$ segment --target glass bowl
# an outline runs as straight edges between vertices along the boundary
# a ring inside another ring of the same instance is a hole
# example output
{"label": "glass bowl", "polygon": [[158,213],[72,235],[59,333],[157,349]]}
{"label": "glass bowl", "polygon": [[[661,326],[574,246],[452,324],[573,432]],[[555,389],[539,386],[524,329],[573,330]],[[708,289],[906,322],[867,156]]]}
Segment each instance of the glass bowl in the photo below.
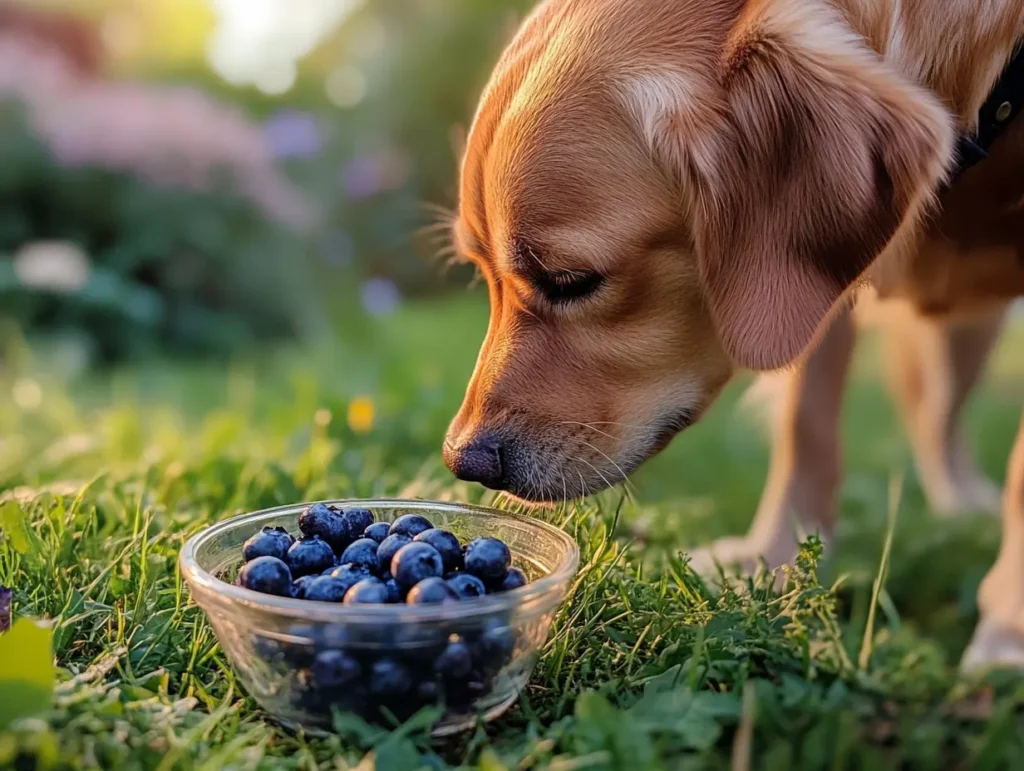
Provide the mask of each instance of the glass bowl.
{"label": "glass bowl", "polygon": [[[493,720],[511,706],[527,683],[558,607],[563,603],[578,566],[579,550],[571,537],[551,525],[522,516],[476,506],[416,500],[325,500],[328,505],[369,508],[378,521],[391,521],[405,513],[417,513],[456,535],[463,542],[485,535],[502,539],[512,552],[513,563],[524,570],[532,582],[505,593],[437,605],[341,605],[260,594],[228,582],[242,562],[241,551],[244,541],[264,526],[282,526],[295,536],[298,516],[308,503],[284,506],[235,517],[200,531],[185,544],[180,555],[180,569],[196,603],[203,609],[243,685],[266,711],[284,724],[314,732],[332,729],[334,711],[353,713],[369,721],[405,720],[424,706],[442,706],[444,713],[432,732],[438,737],[473,727],[478,719]],[[437,678],[433,662],[456,634],[471,649],[472,670],[462,677]],[[338,658],[349,663],[339,674]]]}

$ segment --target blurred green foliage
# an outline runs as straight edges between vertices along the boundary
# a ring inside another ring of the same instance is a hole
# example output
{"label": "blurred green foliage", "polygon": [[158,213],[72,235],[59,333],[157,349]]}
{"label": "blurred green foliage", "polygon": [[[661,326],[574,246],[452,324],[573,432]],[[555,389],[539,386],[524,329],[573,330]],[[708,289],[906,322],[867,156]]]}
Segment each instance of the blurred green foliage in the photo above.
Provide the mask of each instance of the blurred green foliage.
{"label": "blurred green foliage", "polygon": [[[342,109],[325,102],[315,105],[307,84],[295,89],[303,104],[320,112],[331,139],[323,157],[296,166],[295,172],[326,206],[329,239],[343,233],[359,273],[386,277],[396,282],[407,295],[424,294],[466,285],[469,270],[445,271],[434,257],[445,244],[443,231],[428,238],[417,233],[440,219],[436,207],[453,209],[457,201],[457,176],[462,138],[468,130],[478,97],[499,54],[533,0],[370,0],[342,26],[332,44],[316,55],[314,64],[353,68],[366,79],[366,95],[356,106]],[[398,180],[370,194],[352,195],[351,174],[375,159],[389,159],[399,167]],[[371,49],[362,44],[368,29],[383,30],[380,46]]]}
{"label": "blurred green foliage", "polygon": [[[5,149],[5,162],[0,165],[0,309],[29,335],[56,332],[76,335],[101,362],[139,356],[159,351],[193,354],[225,353],[263,338],[297,334],[315,323],[315,315],[303,300],[307,289],[303,277],[304,244],[296,237],[268,223],[254,204],[223,190],[208,193],[156,188],[128,174],[94,167],[68,168],[56,164],[45,146],[27,129],[19,111],[8,106],[0,112],[0,143]],[[26,244],[41,241],[68,241],[80,247],[91,261],[88,276],[81,288],[63,292],[25,284],[15,272],[13,256]]]}
{"label": "blurred green foliage", "polygon": [[[271,121],[286,111],[314,120],[319,133],[316,149],[279,158],[290,177],[323,208],[319,228],[302,240],[271,224],[254,206],[223,188],[204,193],[156,188],[126,174],[95,168],[68,169],[56,164],[14,109],[0,109],[0,141],[5,162],[0,167],[0,318],[12,319],[30,337],[57,332],[84,339],[97,360],[122,360],[159,352],[215,354],[278,336],[294,336],[316,326],[322,314],[360,314],[359,289],[371,276],[392,281],[405,296],[432,294],[467,284],[472,270],[463,266],[448,272],[434,256],[446,245],[443,226],[427,236],[421,233],[456,205],[460,139],[468,129],[477,97],[501,50],[532,0],[367,0],[303,66],[298,83],[287,95],[274,97],[228,86],[206,70],[160,74],[159,80],[184,82],[241,106],[256,119]],[[14,273],[11,258],[26,242],[68,240],[82,248],[92,261],[89,281],[77,291],[61,294],[26,286]],[[365,96],[350,107],[339,107],[328,100],[327,79],[341,67],[358,73],[365,80]]]}
{"label": "blurred green foliage", "polygon": [[[289,173],[321,202],[326,213],[318,251],[324,259],[317,281],[343,294],[362,278],[374,276],[392,279],[407,296],[423,295],[465,286],[472,272],[466,269],[447,270],[435,256],[445,245],[443,231],[421,234],[443,216],[438,209],[454,209],[457,202],[457,176],[462,142],[472,120],[478,97],[500,53],[535,0],[367,0],[300,69],[299,80],[285,97],[266,95],[253,88],[234,88],[205,70],[162,74],[164,79],[201,84],[207,92],[242,105],[252,115],[268,120],[283,110],[298,110],[316,117],[323,135],[323,147],[316,155],[288,160]],[[336,107],[327,97],[329,73],[343,68],[357,72],[365,81],[366,95],[352,107]],[[372,180],[383,163],[388,180]]]}

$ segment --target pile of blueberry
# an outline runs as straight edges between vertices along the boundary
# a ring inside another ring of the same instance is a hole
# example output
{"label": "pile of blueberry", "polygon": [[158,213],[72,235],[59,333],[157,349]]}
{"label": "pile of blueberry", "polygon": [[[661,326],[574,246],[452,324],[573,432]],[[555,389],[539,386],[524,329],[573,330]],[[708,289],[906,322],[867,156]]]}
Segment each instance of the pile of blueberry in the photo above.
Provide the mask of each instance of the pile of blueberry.
{"label": "pile of blueberry", "polygon": [[296,540],[283,528],[264,527],[243,545],[245,564],[238,575],[238,585],[263,593],[324,602],[425,604],[475,598],[487,594],[518,588],[528,583],[524,572],[511,565],[511,555],[505,543],[495,538],[478,538],[463,547],[456,536],[446,530],[435,529],[427,518],[409,513],[391,523],[375,522],[372,512],[357,508],[342,510],[318,502],[307,508],[299,517],[299,528],[304,536]]}
{"label": "pile of blueberry", "polygon": [[[480,537],[463,546],[452,532],[436,528],[424,517],[408,513],[391,523],[375,522],[372,512],[359,508],[342,509],[319,503],[309,506],[298,518],[302,537],[295,539],[283,528],[264,528],[243,544],[244,561],[236,582],[242,586],[263,593],[320,602],[355,604],[403,603],[413,605],[455,602],[518,588],[528,583],[523,571],[511,565],[510,549],[498,538]],[[370,719],[379,718],[383,707],[398,718],[407,717],[423,706],[442,703],[451,711],[466,711],[488,690],[495,675],[510,661],[517,642],[505,612],[496,612],[467,626],[414,624],[346,625],[289,629],[289,637],[303,641],[290,643],[262,636],[257,642],[262,656],[294,672],[289,697],[296,708],[328,716],[332,708],[354,711]]]}

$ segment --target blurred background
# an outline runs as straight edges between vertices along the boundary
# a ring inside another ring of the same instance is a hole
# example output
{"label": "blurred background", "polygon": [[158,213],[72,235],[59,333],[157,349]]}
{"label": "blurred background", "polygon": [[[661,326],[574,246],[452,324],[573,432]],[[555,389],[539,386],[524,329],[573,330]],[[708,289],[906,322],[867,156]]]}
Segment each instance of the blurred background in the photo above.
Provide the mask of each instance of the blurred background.
{"label": "blurred background", "polygon": [[0,316],[36,347],[58,341],[86,364],[108,364],[157,355],[218,356],[273,339],[331,334],[354,317],[387,315],[407,300],[465,289],[471,273],[443,269],[445,231],[434,227],[454,203],[459,146],[480,89],[502,44],[513,31],[528,0],[0,0]]}
{"label": "blurred background", "polygon": [[[0,500],[80,490],[98,478],[121,491],[145,490],[182,521],[300,500],[392,494],[480,501],[481,489],[455,482],[440,459],[440,439],[460,402],[487,324],[487,298],[468,266],[448,265],[446,219],[455,205],[459,153],[479,93],[501,49],[534,0],[0,0]],[[869,590],[876,569],[893,475],[908,475],[893,552],[899,555],[895,602],[958,650],[969,630],[976,588],[997,542],[998,520],[947,520],[938,525],[916,483],[906,439],[880,380],[876,345],[869,335],[854,370],[843,426],[846,449],[838,566]],[[756,509],[768,464],[764,435],[734,406],[745,382],[733,384],[706,418],[636,474],[632,486],[605,494],[613,508],[629,494],[622,526],[653,555],[744,531]],[[1000,480],[1019,416],[1019,384],[1024,374],[1024,326],[1013,323],[995,357],[983,396],[971,404],[967,430],[988,475]],[[913,577],[926,564],[933,578],[926,592]]]}
{"label": "blurred background", "polygon": [[[174,568],[185,536],[231,514],[304,500],[388,495],[493,502],[480,487],[456,482],[441,461],[441,437],[459,405],[488,324],[487,294],[467,265],[450,264],[447,233],[462,145],[478,96],[500,51],[535,0],[0,0],[0,583],[14,587],[16,613],[56,619],[54,644],[63,677],[81,680],[82,696],[66,691],[53,724],[70,747],[122,746],[135,757],[188,762],[184,746],[245,753],[276,744],[261,726],[246,729],[256,748],[234,738],[239,712],[221,697],[233,686],[203,626],[189,620]],[[965,731],[961,695],[951,679],[975,618],[977,587],[998,549],[998,517],[939,518],[927,507],[901,425],[880,377],[877,341],[868,333],[853,368],[842,425],[846,463],[835,548],[821,576],[839,592],[847,653],[855,661],[876,597],[880,611],[872,669],[859,671],[846,696],[817,670],[807,689],[788,673],[812,671],[805,636],[818,623],[800,609],[785,628],[719,612],[705,628],[729,650],[705,675],[731,688],[762,667],[784,673],[769,705],[789,759],[799,732],[846,749],[862,744],[846,728],[885,698],[884,722],[871,720],[870,737],[901,750],[889,722],[935,759],[955,745],[936,731],[934,720],[949,721],[985,767],[997,767],[1021,700],[995,702],[996,720]],[[618,688],[620,672],[654,673],[634,666],[648,650],[665,649],[654,667],[704,648],[682,627],[662,636],[664,595],[643,585],[660,570],[673,584],[674,554],[746,529],[757,507],[769,463],[765,433],[736,404],[747,382],[740,377],[705,417],[623,485],[569,511],[580,518],[587,547],[623,570],[587,570],[587,601],[565,622],[578,653],[553,655],[537,689],[542,743],[599,729],[577,747],[618,745],[634,726],[600,709],[575,733],[561,717],[580,683]],[[1001,480],[1020,414],[1024,328],[1018,317],[993,357],[990,376],[970,406],[966,430],[987,475]],[[784,636],[801,651],[789,664],[759,642]],[[709,715],[690,709],[684,731],[714,737]],[[889,710],[890,696],[918,701],[929,717]],[[829,595],[801,593],[827,625]],[[889,515],[894,479],[905,479],[894,529]],[[144,686],[197,701],[151,702]],[[606,551],[605,524],[631,549]],[[537,738],[515,717],[505,738]],[[134,719],[160,741],[125,733]],[[0,741],[0,767],[15,750]]]}
{"label": "blurred background", "polygon": [[[463,395],[487,321],[487,297],[468,266],[450,264],[446,222],[455,203],[458,160],[475,103],[495,60],[534,0],[0,0],[0,489],[109,473],[121,462],[171,474],[178,460],[222,466],[230,455],[297,462],[296,487],[268,482],[267,503],[312,496],[395,493],[476,499],[480,490],[455,483],[440,461],[440,440]],[[638,534],[669,545],[692,544],[745,528],[757,504],[768,460],[763,436],[733,407],[744,382],[733,385],[710,415],[636,475]],[[874,544],[892,473],[912,468],[906,441],[880,382],[870,342],[858,362],[845,423],[849,471],[842,495],[846,517],[863,518],[865,543]],[[1024,366],[1017,324],[996,356],[987,396],[972,407],[969,430],[990,475],[1000,478],[1016,421],[1016,391]],[[911,485],[906,499],[923,523],[928,517],[919,489]],[[343,489],[315,489],[328,472],[349,474]],[[875,549],[867,548],[865,565],[874,566]]]}

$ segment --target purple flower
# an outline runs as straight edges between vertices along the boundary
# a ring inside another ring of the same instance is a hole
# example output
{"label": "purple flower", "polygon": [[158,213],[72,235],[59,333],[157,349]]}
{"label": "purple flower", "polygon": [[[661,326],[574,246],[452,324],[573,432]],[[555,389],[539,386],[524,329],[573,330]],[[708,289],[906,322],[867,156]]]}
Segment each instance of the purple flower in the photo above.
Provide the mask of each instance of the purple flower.
{"label": "purple flower", "polygon": [[11,620],[11,605],[13,594],[11,589],[4,586],[0,586],[0,634],[6,631],[10,628]]}
{"label": "purple flower", "polygon": [[383,148],[376,152],[358,156],[343,170],[342,182],[348,196],[356,200],[366,199],[382,193],[398,189],[408,180],[410,168],[408,157],[398,150],[391,148]]}
{"label": "purple flower", "polygon": [[382,278],[371,278],[362,285],[361,299],[364,310],[369,314],[379,316],[391,314],[396,310],[402,300],[397,286],[391,280]]}
{"label": "purple flower", "polygon": [[381,191],[381,177],[379,164],[376,157],[372,155],[362,155],[353,160],[343,172],[343,182],[347,195],[353,199],[360,200],[372,197]]}
{"label": "purple flower", "polygon": [[268,149],[274,157],[286,159],[291,158],[309,159],[318,155],[322,148],[322,136],[317,120],[311,115],[295,110],[287,109],[278,112],[266,121],[263,126],[263,133]]}

